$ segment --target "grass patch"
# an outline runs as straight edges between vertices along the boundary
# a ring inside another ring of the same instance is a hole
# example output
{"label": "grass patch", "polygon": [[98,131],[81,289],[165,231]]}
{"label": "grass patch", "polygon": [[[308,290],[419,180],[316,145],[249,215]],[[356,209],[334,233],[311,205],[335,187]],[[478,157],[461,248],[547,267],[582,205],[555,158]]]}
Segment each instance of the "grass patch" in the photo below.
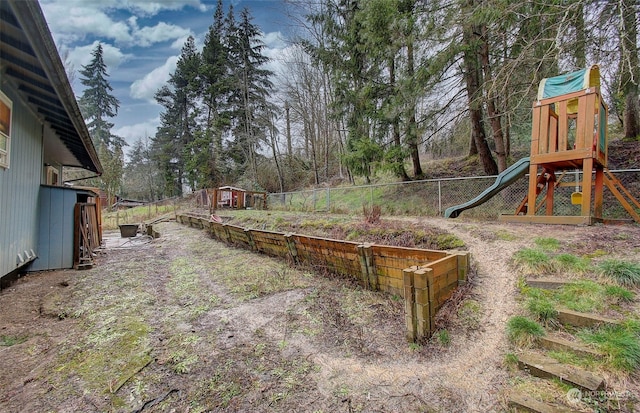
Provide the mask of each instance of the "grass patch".
{"label": "grass patch", "polygon": [[521,271],[532,274],[542,274],[548,271],[551,267],[551,260],[548,254],[542,250],[529,248],[525,248],[516,252],[513,257],[513,262]]}
{"label": "grass patch", "polygon": [[546,324],[557,318],[558,313],[552,300],[543,290],[536,294],[530,294],[526,304],[527,309],[537,320]]}
{"label": "grass patch", "polygon": [[528,347],[534,342],[536,338],[544,336],[546,334],[544,328],[536,322],[524,316],[513,316],[507,323],[507,336],[510,342],[519,347]]}
{"label": "grass patch", "polygon": [[453,234],[441,234],[436,237],[435,242],[438,248],[444,250],[448,249],[461,248],[465,247],[464,242]]}
{"label": "grass patch", "polygon": [[[255,261],[256,264],[251,272],[245,272],[237,271],[234,266],[230,266],[223,279],[225,284],[233,294],[242,300],[254,299],[259,297],[278,292],[286,291],[298,288],[303,288],[308,286],[307,278],[309,278],[309,274],[301,272],[291,267],[285,263],[280,263],[268,258],[259,256],[252,254],[249,256],[242,254],[242,257],[235,257],[242,260],[246,264],[247,260]],[[236,260],[231,260],[230,264]]]}
{"label": "grass patch", "polygon": [[9,347],[11,346],[20,344],[25,342],[28,338],[27,336],[22,336],[4,335],[0,335],[0,346],[5,347]]}
{"label": "grass patch", "polygon": [[589,258],[566,253],[558,254],[552,254],[561,246],[557,240],[550,238],[536,238],[537,248],[525,248],[518,251],[513,255],[512,260],[513,264],[523,273],[537,275],[555,273],[584,274],[594,270]]}
{"label": "grass patch", "polygon": [[552,259],[555,264],[556,270],[560,272],[568,272],[581,274],[585,274],[591,269],[590,260],[586,258],[576,256],[572,254],[559,254]]}
{"label": "grass patch", "polygon": [[175,213],[177,207],[173,205],[149,205],[147,206],[143,206],[103,213],[102,218],[102,226],[103,230],[115,230],[119,228],[118,225],[123,224],[141,223],[168,213]]}
{"label": "grass patch", "polygon": [[542,250],[542,251],[553,252],[558,250],[560,246],[560,241],[554,238],[536,238],[535,237],[534,242],[538,248]]}
{"label": "grass patch", "polygon": [[595,330],[584,330],[577,335],[585,342],[596,345],[599,351],[606,355],[606,362],[609,367],[613,369],[630,373],[634,372],[640,365],[640,342],[639,340],[640,328],[637,322],[627,322],[620,325],[607,325]]}
{"label": "grass patch", "polygon": [[481,320],[482,314],[482,308],[481,304],[477,301],[472,299],[466,299],[460,306],[457,312],[458,319],[464,328],[468,330],[474,330],[479,328]]}
{"label": "grass patch", "polygon": [[497,231],[496,231],[495,235],[497,239],[504,241],[514,241],[518,239],[518,237],[514,234],[510,232],[501,229]]}
{"label": "grass patch", "polygon": [[640,286],[640,265],[633,263],[616,259],[608,259],[601,262],[596,266],[602,276],[609,279],[622,286]]}
{"label": "grass patch", "polygon": [[556,307],[562,306],[574,311],[583,312],[593,312],[602,311],[608,307],[631,301],[635,298],[635,294],[621,286],[613,285],[603,285],[590,280],[579,280],[567,284],[556,290],[545,290],[536,288],[522,287],[520,292],[527,297],[526,307],[540,322],[546,322],[554,318],[557,314]]}
{"label": "grass patch", "polygon": [[589,356],[585,357],[581,357],[570,351],[550,351],[546,353],[550,357],[555,359],[561,363],[565,364],[569,364],[588,369],[594,367],[597,363],[594,358]]}
{"label": "grass patch", "polygon": [[451,343],[451,338],[449,332],[445,329],[444,329],[437,331],[434,335],[434,337],[437,343],[444,347],[448,347]]}

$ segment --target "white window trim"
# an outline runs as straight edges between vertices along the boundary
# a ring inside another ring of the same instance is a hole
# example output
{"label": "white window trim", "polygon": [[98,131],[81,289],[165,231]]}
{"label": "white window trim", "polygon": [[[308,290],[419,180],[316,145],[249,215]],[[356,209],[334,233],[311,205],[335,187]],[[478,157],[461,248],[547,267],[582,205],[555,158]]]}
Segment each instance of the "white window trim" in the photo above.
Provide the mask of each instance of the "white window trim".
{"label": "white window trim", "polygon": [[1,149],[0,150],[0,168],[8,169],[10,165],[11,141],[12,120],[13,110],[13,105],[11,100],[0,90],[0,103],[9,108],[9,116],[7,128],[7,133],[0,131],[0,135],[6,139],[6,151]]}

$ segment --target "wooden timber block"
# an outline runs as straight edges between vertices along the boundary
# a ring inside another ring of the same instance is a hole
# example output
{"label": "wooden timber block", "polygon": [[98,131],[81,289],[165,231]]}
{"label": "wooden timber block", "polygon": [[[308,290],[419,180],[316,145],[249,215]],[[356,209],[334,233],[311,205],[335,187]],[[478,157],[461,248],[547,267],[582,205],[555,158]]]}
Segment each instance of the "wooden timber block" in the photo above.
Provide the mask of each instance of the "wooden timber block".
{"label": "wooden timber block", "polygon": [[601,316],[597,314],[589,313],[582,313],[566,309],[560,309],[558,312],[558,321],[563,324],[581,327],[591,327],[603,324],[618,325],[619,321]]}
{"label": "wooden timber block", "polygon": [[544,378],[556,378],[563,382],[568,383],[578,388],[589,391],[596,391],[604,388],[604,379],[588,371],[573,366],[567,365],[549,357],[534,353],[529,352],[518,355],[518,364],[521,369],[527,371],[534,376]]}
{"label": "wooden timber block", "polygon": [[544,289],[548,290],[557,289],[569,283],[566,281],[554,279],[542,278],[538,278],[536,279],[527,279],[526,284],[530,287]]}
{"label": "wooden timber block", "polygon": [[509,407],[524,411],[539,413],[576,413],[579,411],[562,406],[558,406],[539,401],[530,396],[520,392],[511,391],[509,395],[508,402]]}
{"label": "wooden timber block", "polygon": [[580,343],[570,341],[559,337],[551,336],[546,336],[538,339],[539,344],[545,349],[555,351],[569,351],[579,356],[588,357],[601,358],[602,354],[592,348]]}

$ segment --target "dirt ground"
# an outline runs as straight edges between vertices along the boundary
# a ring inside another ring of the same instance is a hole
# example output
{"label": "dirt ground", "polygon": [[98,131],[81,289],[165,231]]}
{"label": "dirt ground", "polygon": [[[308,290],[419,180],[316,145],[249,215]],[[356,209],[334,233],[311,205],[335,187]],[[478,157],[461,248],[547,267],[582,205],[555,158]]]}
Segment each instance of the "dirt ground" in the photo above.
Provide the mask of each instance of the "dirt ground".
{"label": "dirt ground", "polygon": [[[291,267],[272,258],[232,248],[213,240],[201,231],[170,222],[157,226],[162,238],[154,240],[139,237],[131,242],[108,233],[106,249],[99,254],[95,268],[83,271],[53,271],[27,275],[0,293],[0,412],[197,412],[214,411],[387,412],[506,412],[505,391],[511,380],[503,359],[510,348],[505,337],[505,321],[519,311],[516,289],[517,275],[509,264],[512,254],[520,248],[533,246],[535,237],[552,237],[562,241],[564,252],[584,254],[600,249],[602,255],[640,262],[640,228],[636,225],[583,227],[488,223],[469,221],[407,218],[397,220],[407,225],[428,225],[457,235],[472,254],[473,272],[469,287],[456,305],[471,300],[478,304],[474,314],[464,316],[455,308],[447,308],[448,319],[441,321],[449,336],[413,346],[405,342],[402,299],[364,290],[351,281],[308,269]],[[626,389],[640,395],[637,379],[628,379]]]}

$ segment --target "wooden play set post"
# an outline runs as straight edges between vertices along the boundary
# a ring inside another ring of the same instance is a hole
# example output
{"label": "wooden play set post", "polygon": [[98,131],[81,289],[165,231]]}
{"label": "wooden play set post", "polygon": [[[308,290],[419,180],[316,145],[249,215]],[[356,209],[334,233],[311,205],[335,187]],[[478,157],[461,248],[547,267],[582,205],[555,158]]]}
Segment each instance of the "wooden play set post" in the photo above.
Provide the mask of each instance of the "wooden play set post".
{"label": "wooden play set post", "polygon": [[[561,224],[584,224],[589,225],[599,222],[608,222],[603,217],[603,189],[606,185],[636,222],[640,223],[640,217],[633,207],[640,208],[640,204],[607,169],[608,141],[607,130],[608,108],[602,100],[599,85],[599,71],[597,66],[591,66],[592,76],[597,76],[597,81],[590,82],[589,88],[535,101],[533,105],[533,116],[528,193],[518,207],[514,215],[503,215],[500,220],[514,222]],[[559,186],[581,185],[581,192],[575,192],[572,196],[572,203],[580,206],[580,216],[554,216],[554,189]],[[578,183],[573,182],[561,183],[561,178],[556,180],[556,172],[564,173],[574,170],[582,170],[582,181]],[[545,215],[535,215],[544,206]],[[536,201],[541,193],[545,193],[542,200]]]}

